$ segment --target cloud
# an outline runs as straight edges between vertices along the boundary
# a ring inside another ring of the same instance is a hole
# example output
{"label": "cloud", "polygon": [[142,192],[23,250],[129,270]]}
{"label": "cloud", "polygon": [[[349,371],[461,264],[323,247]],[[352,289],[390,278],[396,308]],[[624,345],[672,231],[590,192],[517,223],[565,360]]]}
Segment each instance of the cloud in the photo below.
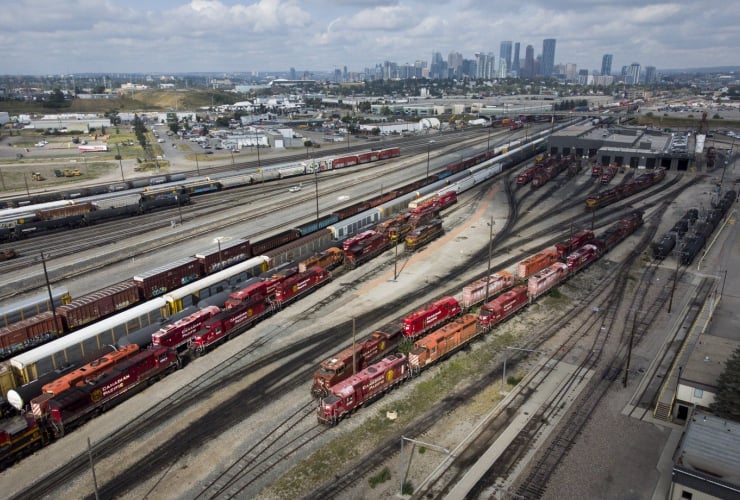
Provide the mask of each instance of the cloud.
{"label": "cloud", "polygon": [[118,3],[112,0],[69,0],[61,3],[42,0],[18,0],[4,3],[0,26],[0,41],[6,49],[1,72],[9,73],[114,72],[157,72],[283,70],[292,67],[313,70],[325,70],[345,66],[355,71],[387,61],[402,63],[430,59],[432,52],[460,52],[470,60],[476,51],[491,52],[498,58],[500,40],[520,42],[522,58],[526,46],[531,44],[540,54],[544,38],[557,38],[556,63],[575,62],[579,68],[599,68],[602,54],[614,53],[614,68],[636,61],[661,68],[737,64],[736,48],[740,45],[740,2],[719,3],[678,0],[647,2],[640,0],[535,0],[449,0],[130,0]]}

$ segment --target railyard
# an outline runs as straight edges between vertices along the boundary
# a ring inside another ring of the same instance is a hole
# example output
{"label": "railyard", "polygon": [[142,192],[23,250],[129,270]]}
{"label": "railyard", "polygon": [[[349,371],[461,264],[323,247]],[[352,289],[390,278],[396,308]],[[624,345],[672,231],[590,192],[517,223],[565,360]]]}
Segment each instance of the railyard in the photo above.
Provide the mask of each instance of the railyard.
{"label": "railyard", "polygon": [[[481,192],[463,201],[445,217],[446,235],[400,263],[400,273],[394,272],[393,255],[385,254],[370,270],[362,267],[342,276],[321,290],[307,304],[297,303],[274,320],[261,325],[179,372],[18,465],[31,477],[41,475],[47,461],[84,453],[86,436],[100,443],[124,422],[135,422],[134,416],[146,406],[142,401],[160,400],[185,402],[210,381],[200,373],[229,377],[218,366],[249,375],[222,387],[202,405],[183,408],[175,422],[152,427],[122,449],[101,451],[96,470],[105,492],[119,494],[131,475],[142,478],[126,495],[158,497],[195,497],[256,442],[266,441],[274,430],[274,415],[288,415],[303,403],[312,406],[305,381],[339,335],[348,342],[353,316],[365,332],[378,325],[379,314],[400,314],[427,301],[419,290],[457,289],[485,270],[485,250],[489,240],[489,222],[494,222],[494,228],[504,228],[512,212],[505,195],[507,180],[499,178]],[[497,393],[502,350],[516,344],[564,304],[586,300],[589,281],[598,281],[610,265],[604,260],[563,286],[565,299],[548,298],[513,319],[473,346],[472,353],[464,352],[421,375],[419,386],[432,376],[439,387],[446,371],[463,370],[457,364],[478,366],[451,382],[455,390],[443,394],[461,404],[472,398],[473,403],[451,410],[437,424],[428,426],[415,439],[452,449],[500,397]],[[417,381],[412,380],[389,397],[362,410],[353,418],[314,438],[310,444],[282,458],[279,466],[253,472],[254,477],[237,495],[273,497],[319,494],[321,482],[299,467],[317,468],[312,475],[323,479],[327,492],[336,496],[376,498],[392,496],[398,477],[375,490],[368,490],[367,481],[384,463],[375,464],[366,475],[341,492],[333,487],[332,476],[345,477],[342,466],[355,463],[352,456],[340,455],[334,443],[353,431],[360,435],[360,425],[371,419],[382,420],[389,409],[397,412],[398,420],[380,425],[377,439],[398,440],[399,427],[423,416],[424,404],[410,410],[403,398],[415,396]],[[542,217],[542,213],[588,186],[589,178],[583,174],[556,191],[547,205],[541,198],[519,212],[522,220]],[[493,271],[506,260],[518,261],[543,242],[544,236],[526,246],[516,244],[517,233],[512,241],[494,247]],[[415,485],[421,485],[440,458],[428,450],[426,454],[415,453],[406,477]],[[258,377],[266,376],[281,363],[282,378],[294,381],[279,388],[280,399],[265,401],[248,391],[253,381],[259,392],[271,394],[271,386],[260,386]],[[90,493],[89,474],[84,472],[56,493],[83,496]],[[255,368],[248,364],[281,347],[293,352],[280,361],[271,357]],[[459,390],[469,378],[475,380],[484,371],[485,387],[469,393]],[[537,361],[532,358],[508,369],[525,376]],[[315,427],[314,411],[310,412],[291,432]],[[678,196],[675,205],[682,207],[694,202],[697,191]],[[634,236],[605,258],[616,260],[633,243]],[[337,456],[324,458],[309,456],[319,445]],[[329,332],[333,343],[323,343],[324,336],[314,338],[315,344],[304,342],[318,332]],[[375,446],[369,440],[357,444],[356,457]],[[704,182],[698,189],[708,192],[712,184]],[[577,364],[579,346],[572,354],[571,362]],[[473,355],[481,357],[476,365],[467,361]],[[288,464],[298,466],[293,473],[285,473]],[[381,302],[389,305],[381,313],[376,306]],[[643,492],[654,478],[646,478]],[[207,491],[228,497],[217,489]],[[391,462],[384,464],[396,471]]]}

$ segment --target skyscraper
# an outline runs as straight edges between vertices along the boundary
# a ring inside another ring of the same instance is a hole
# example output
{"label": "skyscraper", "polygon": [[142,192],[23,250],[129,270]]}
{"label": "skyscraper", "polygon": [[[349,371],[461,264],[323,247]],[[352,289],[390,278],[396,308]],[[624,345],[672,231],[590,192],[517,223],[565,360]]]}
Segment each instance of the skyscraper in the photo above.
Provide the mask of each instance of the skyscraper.
{"label": "skyscraper", "polygon": [[607,76],[611,74],[612,60],[612,54],[604,54],[602,58],[601,71],[601,76]]}
{"label": "skyscraper", "polygon": [[476,78],[481,79],[490,79],[494,77],[495,73],[495,65],[494,67],[495,59],[493,53],[485,54],[481,52],[475,54],[477,61],[477,67]]}
{"label": "skyscraper", "polygon": [[500,46],[500,67],[504,66],[501,63],[503,61],[505,61],[505,65],[507,69],[511,69],[512,65],[512,41],[502,41]]}
{"label": "skyscraper", "polygon": [[520,44],[521,43],[517,42],[514,45],[514,55],[512,65],[512,70],[518,73],[520,72]]}
{"label": "skyscraper", "polygon": [[534,54],[534,49],[532,45],[527,45],[525,52],[525,57],[524,66],[521,72],[521,76],[528,78],[533,78],[535,69]]}
{"label": "skyscraper", "polygon": [[645,84],[653,84],[657,82],[656,66],[646,66],[644,80]]}
{"label": "skyscraper", "polygon": [[552,77],[555,58],[556,39],[543,39],[542,65],[541,72],[544,77],[547,78]]}
{"label": "skyscraper", "polygon": [[640,79],[641,67],[639,63],[635,62],[628,67],[625,77],[625,83],[634,85],[638,84]]}
{"label": "skyscraper", "polygon": [[458,78],[462,76],[463,54],[454,51],[449,53],[448,58],[448,67],[451,77]]}

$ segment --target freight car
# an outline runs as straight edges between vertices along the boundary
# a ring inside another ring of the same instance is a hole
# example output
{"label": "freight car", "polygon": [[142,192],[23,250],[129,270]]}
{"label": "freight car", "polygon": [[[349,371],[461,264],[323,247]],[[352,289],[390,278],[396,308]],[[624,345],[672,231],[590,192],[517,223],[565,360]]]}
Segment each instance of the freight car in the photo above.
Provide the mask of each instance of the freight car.
{"label": "freight car", "polygon": [[53,311],[47,311],[4,327],[0,328],[0,359],[6,359],[16,354],[43,344],[57,337],[63,330],[62,322],[60,317],[55,317]]}

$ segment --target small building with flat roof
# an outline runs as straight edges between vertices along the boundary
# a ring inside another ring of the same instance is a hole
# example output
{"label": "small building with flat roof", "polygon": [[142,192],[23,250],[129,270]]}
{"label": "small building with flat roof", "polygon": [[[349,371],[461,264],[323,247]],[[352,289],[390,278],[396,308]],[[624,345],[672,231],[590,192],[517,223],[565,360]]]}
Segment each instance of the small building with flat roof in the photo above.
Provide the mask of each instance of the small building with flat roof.
{"label": "small building with flat roof", "polygon": [[740,499],[740,423],[720,418],[697,409],[693,414],[682,437],[675,454],[669,500],[730,499]]}

